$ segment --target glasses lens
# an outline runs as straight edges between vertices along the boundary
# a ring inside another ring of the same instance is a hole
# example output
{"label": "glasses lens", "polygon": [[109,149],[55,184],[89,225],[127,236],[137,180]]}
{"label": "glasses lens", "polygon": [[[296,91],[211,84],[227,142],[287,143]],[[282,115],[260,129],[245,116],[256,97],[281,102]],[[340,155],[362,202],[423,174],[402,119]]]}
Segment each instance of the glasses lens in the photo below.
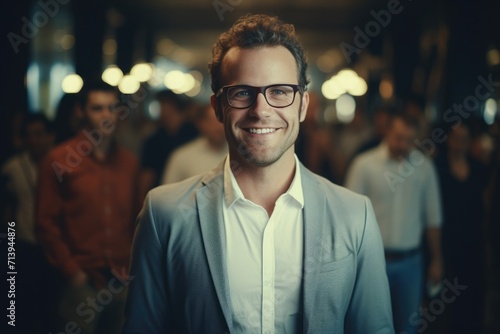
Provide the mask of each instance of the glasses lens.
{"label": "glasses lens", "polygon": [[232,87],[227,90],[227,96],[229,104],[233,107],[238,108],[245,108],[251,105],[255,99],[256,92],[252,88],[243,86],[239,86],[237,87]]}
{"label": "glasses lens", "polygon": [[271,106],[280,107],[284,107],[289,105],[293,103],[294,97],[294,89],[290,86],[283,85],[281,86],[272,86],[267,88],[265,92],[267,101]]}
{"label": "glasses lens", "polygon": [[[258,88],[247,86],[236,86],[227,88],[227,99],[230,106],[237,108],[246,108],[251,106],[255,101],[260,88]],[[294,101],[295,91],[293,86],[285,85],[277,85],[273,86],[267,87],[264,93],[268,104],[274,107],[285,107],[291,105]]]}

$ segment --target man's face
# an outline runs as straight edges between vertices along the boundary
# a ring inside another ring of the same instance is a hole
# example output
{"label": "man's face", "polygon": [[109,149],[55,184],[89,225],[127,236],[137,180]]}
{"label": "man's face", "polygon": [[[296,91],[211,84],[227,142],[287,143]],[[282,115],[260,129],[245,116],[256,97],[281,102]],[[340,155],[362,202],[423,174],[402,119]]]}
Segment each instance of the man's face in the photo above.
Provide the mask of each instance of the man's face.
{"label": "man's face", "polygon": [[388,146],[391,157],[396,159],[400,157],[406,157],[409,153],[413,146],[414,142],[416,138],[416,129],[409,125],[399,118],[395,118],[391,123],[390,127],[386,136],[386,142]]}
{"label": "man's face", "polygon": [[[258,94],[257,98],[253,105],[245,109],[236,109],[228,106],[225,94],[216,99],[214,95],[211,100],[214,109],[221,113],[220,117],[224,124],[225,133],[232,159],[237,159],[258,166],[268,166],[279,160],[285,154],[293,155],[295,142],[297,138],[299,129],[299,123],[305,119],[308,102],[308,94],[304,93],[303,97],[297,92],[293,104],[284,108],[271,107],[262,94]],[[275,84],[298,84],[297,65],[293,56],[287,49],[281,46],[275,47],[262,47],[251,49],[232,48],[228,51],[223,60],[222,69],[222,82],[226,85],[236,85],[265,86]]]}
{"label": "man's face", "polygon": [[115,108],[117,101],[117,96],[114,92],[100,91],[90,91],[87,97],[87,102],[84,107],[83,112],[90,128],[99,130],[104,137],[111,136],[114,131],[116,125],[118,114],[112,110]]}

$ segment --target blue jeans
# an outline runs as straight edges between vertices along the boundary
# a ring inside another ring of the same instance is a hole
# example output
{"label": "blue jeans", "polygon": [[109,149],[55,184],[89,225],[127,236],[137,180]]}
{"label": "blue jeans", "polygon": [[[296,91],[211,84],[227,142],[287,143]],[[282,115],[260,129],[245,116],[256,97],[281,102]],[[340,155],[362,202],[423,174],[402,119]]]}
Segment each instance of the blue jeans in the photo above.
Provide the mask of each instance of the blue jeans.
{"label": "blue jeans", "polygon": [[422,255],[420,252],[409,257],[398,260],[386,260],[386,269],[389,282],[391,296],[391,300],[395,333],[413,334],[417,332],[417,328],[410,323],[410,318],[413,313],[418,312],[422,301],[423,271]]}

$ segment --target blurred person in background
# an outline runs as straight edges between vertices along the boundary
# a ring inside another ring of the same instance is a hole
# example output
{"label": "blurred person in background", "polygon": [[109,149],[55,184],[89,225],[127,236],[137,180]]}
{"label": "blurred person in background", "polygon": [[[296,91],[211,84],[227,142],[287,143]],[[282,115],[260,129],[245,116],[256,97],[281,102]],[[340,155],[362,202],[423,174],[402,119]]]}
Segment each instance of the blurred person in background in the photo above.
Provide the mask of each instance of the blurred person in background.
{"label": "blurred person in background", "polygon": [[322,105],[320,95],[316,92],[311,91],[308,96],[310,96],[308,110],[305,118],[301,125],[296,145],[296,153],[298,157],[304,164],[308,168],[315,173],[324,177],[336,184],[340,184],[344,168],[345,160],[334,143],[334,137],[331,129],[327,126],[320,123],[318,119],[322,113]]}
{"label": "blurred person in background", "polygon": [[81,127],[81,114],[78,94],[69,93],[65,93],[60,100],[57,107],[54,120],[55,144],[59,144],[75,136]]}
{"label": "blurred person in background", "polygon": [[228,153],[226,140],[224,134],[224,129],[221,123],[217,119],[212,106],[208,105],[197,106],[195,112],[193,120],[194,124],[201,135],[197,138],[185,144],[174,150],[167,162],[163,173],[162,184],[172,183],[177,182],[210,170],[223,160]]}
{"label": "blurred person in background", "polygon": [[449,322],[448,327],[451,333],[482,333],[483,298],[483,289],[485,282],[485,244],[484,225],[485,221],[484,202],[484,197],[487,178],[487,168],[482,163],[471,157],[470,153],[471,143],[471,134],[469,128],[462,123],[448,132],[445,148],[436,159],[436,164],[440,182],[443,210],[442,244],[445,273],[445,277],[452,281],[456,276],[460,283],[467,286],[467,290],[449,306]]}
{"label": "blurred person in background", "polygon": [[417,126],[416,129],[416,139],[423,140],[430,137],[430,122],[428,121],[424,112],[424,108],[427,106],[424,100],[420,95],[414,94],[401,101],[404,105],[404,112],[415,120]]}
{"label": "blurred person in background", "polygon": [[359,148],[371,138],[373,130],[366,118],[364,109],[357,107],[354,112],[354,118],[347,124],[342,123],[335,127],[334,138],[337,144],[339,150],[344,161],[344,168],[342,171],[342,176],[341,180],[343,184],[347,170],[346,169],[354,157]]}
{"label": "blurred person in background", "polygon": [[[491,246],[493,268],[500,274],[500,242],[497,241],[500,240],[500,137],[497,137],[497,145],[491,159],[492,162],[490,167],[491,169],[487,190],[487,194],[486,199],[487,199],[488,221],[488,234]],[[500,126],[500,121],[497,121],[499,128]]]}
{"label": "blurred person in background", "polygon": [[356,156],[380,145],[385,136],[387,132],[390,121],[391,116],[394,112],[391,107],[386,105],[382,105],[377,108],[374,113],[373,118],[373,133],[371,138],[362,144],[357,150],[354,156]]}
{"label": "blurred person in background", "polygon": [[28,112],[21,109],[13,112],[6,125],[2,131],[5,131],[4,135],[7,139],[2,148],[0,152],[0,165],[2,165],[11,157],[23,150],[23,141],[21,137],[21,124],[25,116]]}
{"label": "blurred person in background", "polygon": [[500,291],[500,287],[498,283],[500,280],[500,189],[500,118],[497,117],[496,121],[488,129],[494,139],[494,150],[491,155],[489,169],[488,182],[485,199],[486,205],[486,235],[488,260],[487,281],[487,291],[485,296],[486,308],[486,327],[493,333],[500,328],[500,320],[498,316],[500,313],[500,305],[499,301]]}
{"label": "blurred person in background", "polygon": [[198,132],[190,120],[187,114],[187,103],[177,94],[170,90],[165,89],[156,93],[155,99],[158,103],[160,109],[157,130],[148,138],[144,142],[141,151],[141,159],[140,157],[141,170],[139,180],[139,195],[141,199],[144,199],[148,191],[154,187],[160,185],[164,167],[172,152],[177,148],[198,136]]}
{"label": "blurred person in background", "polygon": [[58,306],[59,323],[56,332],[67,330],[68,326],[79,333],[119,333],[122,325],[131,245],[138,204],[135,184],[138,172],[138,161],[132,154],[118,145],[114,137],[114,131],[119,114],[117,108],[118,94],[115,88],[101,81],[86,80],[81,93],[80,108],[83,128],[76,136],[51,150],[43,162],[40,170],[36,212],[36,223],[39,240],[49,261],[63,276],[65,283]]}
{"label": "blurred person in background", "polygon": [[414,119],[403,113],[398,113],[392,116],[387,134],[380,145],[358,156],[353,162],[347,174],[346,185],[349,189],[368,196],[372,200],[376,217],[380,227],[385,249],[387,274],[390,286],[395,332],[417,333],[416,323],[410,321],[411,315],[419,310],[423,297],[422,289],[425,285],[422,248],[422,234],[426,233],[431,259],[426,280],[432,284],[440,284],[443,274],[441,248],[441,236],[442,212],[438,180],[436,171],[432,161],[414,148],[417,131],[417,125]]}
{"label": "blurred person in background", "polygon": [[53,317],[53,300],[52,293],[54,292],[56,275],[44,256],[35,234],[35,225],[34,221],[35,209],[35,192],[37,184],[39,166],[53,144],[54,136],[51,123],[42,112],[26,114],[21,121],[20,134],[22,151],[9,159],[2,167],[1,171],[5,187],[3,191],[6,195],[6,199],[2,203],[4,215],[3,222],[14,222],[16,259],[15,259],[18,275],[16,294],[17,315],[19,320],[16,327],[22,333],[46,333],[50,328],[50,321]]}

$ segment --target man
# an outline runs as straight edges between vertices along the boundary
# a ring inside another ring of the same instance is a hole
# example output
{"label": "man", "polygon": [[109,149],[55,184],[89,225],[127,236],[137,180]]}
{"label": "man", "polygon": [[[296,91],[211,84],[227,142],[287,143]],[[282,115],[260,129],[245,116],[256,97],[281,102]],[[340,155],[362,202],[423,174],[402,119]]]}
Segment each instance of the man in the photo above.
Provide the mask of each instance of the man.
{"label": "man", "polygon": [[6,209],[7,215],[6,219],[15,219],[17,224],[16,229],[16,236],[18,243],[24,243],[28,246],[37,244],[34,227],[34,208],[35,190],[37,183],[39,165],[52,146],[54,141],[51,122],[41,113],[32,113],[24,116],[20,129],[23,148],[21,152],[8,160],[2,167],[2,176],[6,178],[7,182],[7,189],[12,200],[7,202],[11,205]]}
{"label": "man", "polygon": [[219,121],[223,123],[230,154],[223,163],[207,174],[178,183],[157,188],[150,192],[140,215],[136,233],[131,273],[136,278],[131,282],[124,333],[344,333],[393,333],[388,285],[384,267],[382,243],[369,199],[337,186],[305,169],[293,153],[300,122],[304,120],[308,104],[306,62],[292,25],[286,24],[276,18],[263,15],[255,15],[242,18],[216,42],[210,67],[214,94],[210,99]]}
{"label": "man", "polygon": [[197,138],[183,145],[174,151],[167,162],[163,173],[162,184],[172,183],[177,182],[210,170],[223,160],[227,154],[227,145],[224,135],[224,129],[222,125],[217,119],[214,113],[212,106],[209,104],[205,106],[197,106],[193,121],[201,135]]}
{"label": "man", "polygon": [[392,114],[392,106],[382,105],[377,108],[374,113],[373,120],[373,130],[374,132],[371,138],[362,144],[356,151],[353,158],[360,154],[378,146],[382,141],[386,134],[391,114]]}
{"label": "man", "polygon": [[53,315],[52,294],[56,286],[54,281],[55,275],[43,254],[35,234],[34,212],[35,202],[35,191],[37,183],[39,165],[54,143],[54,135],[52,129],[52,124],[43,113],[29,113],[24,116],[20,128],[23,150],[8,160],[2,167],[2,177],[6,182],[2,186],[6,196],[2,204],[4,216],[2,220],[6,223],[11,221],[16,225],[8,231],[15,231],[15,251],[18,276],[16,284],[16,302],[18,319],[30,319],[30,321],[17,321],[16,326],[20,332],[31,333],[45,332],[49,330],[48,321]]}
{"label": "man", "polygon": [[385,139],[379,146],[360,155],[353,162],[347,176],[346,182],[347,188],[368,196],[371,199],[380,228],[385,249],[388,276],[391,292],[392,307],[394,316],[394,325],[396,332],[416,333],[418,321],[412,320],[412,314],[418,314],[422,297],[423,275],[422,248],[421,244],[422,234],[426,233],[431,259],[428,271],[428,284],[439,285],[442,277],[442,264],[440,242],[440,229],[442,217],[437,175],[432,162],[419,151],[413,148],[417,131],[417,125],[413,119],[405,114],[397,114],[392,117]]}
{"label": "man", "polygon": [[155,94],[155,99],[159,105],[160,111],[157,130],[144,142],[141,154],[141,169],[139,183],[139,195],[142,201],[149,190],[161,184],[162,173],[166,163],[171,154],[175,149],[193,139],[198,135],[197,130],[189,121],[186,114],[186,102],[177,94],[170,90],[162,90]]}
{"label": "man", "polygon": [[138,161],[133,155],[119,146],[114,138],[114,132],[119,114],[116,108],[118,95],[115,88],[102,82],[86,81],[82,91],[81,110],[85,128],[76,136],[54,148],[41,165],[38,191],[37,218],[38,236],[49,260],[65,277],[67,285],[64,289],[59,305],[60,325],[57,332],[68,330],[68,326],[82,333],[92,333],[97,332],[118,333],[122,325],[128,267],[137,203],[135,182],[138,172]]}

